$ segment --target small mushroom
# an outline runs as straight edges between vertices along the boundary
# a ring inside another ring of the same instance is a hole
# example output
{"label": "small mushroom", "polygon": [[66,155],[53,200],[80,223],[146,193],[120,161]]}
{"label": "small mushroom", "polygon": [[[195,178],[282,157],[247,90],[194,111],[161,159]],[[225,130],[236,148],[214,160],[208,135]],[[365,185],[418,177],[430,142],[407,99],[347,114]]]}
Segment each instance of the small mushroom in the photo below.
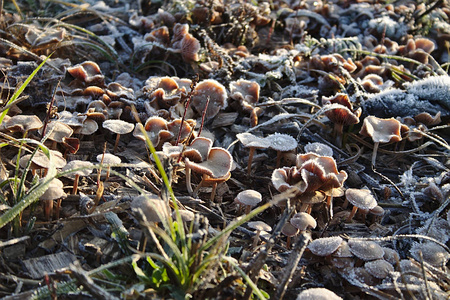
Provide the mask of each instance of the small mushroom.
{"label": "small mushroom", "polygon": [[68,137],[70,137],[73,133],[73,129],[68,125],[64,123],[57,121],[52,121],[47,124],[45,131],[46,132],[41,132],[44,130],[42,127],[39,131],[40,135],[41,133],[43,137],[46,137],[53,142],[52,145],[52,149],[55,149],[57,143],[61,143],[63,142],[63,138]]}
{"label": "small mushroom", "polygon": [[369,116],[364,119],[363,125],[359,133],[364,136],[371,137],[374,143],[372,158],[372,167],[375,167],[376,156],[378,147],[380,143],[397,142],[402,140],[401,133],[402,124],[397,120],[393,118],[388,119],[384,119],[378,118],[374,116]]}
{"label": "small mushroom", "polygon": [[72,194],[77,194],[79,178],[81,176],[87,176],[91,174],[92,172],[92,168],[93,164],[91,162],[78,160],[73,160],[66,164],[62,169],[63,173],[65,171],[81,168],[81,169],[71,172],[71,173],[75,175],[75,177],[73,187]]}
{"label": "small mushroom", "polygon": [[276,133],[270,135],[266,137],[266,139],[269,143],[269,147],[277,151],[276,169],[280,166],[281,158],[281,153],[291,151],[297,148],[298,143],[297,143],[296,139],[286,134]]}
{"label": "small mushroom", "polygon": [[297,235],[299,231],[296,227],[294,227],[291,223],[287,222],[282,228],[281,233],[282,233],[287,236],[286,248],[289,249],[290,249],[291,243],[291,239],[292,237]]}
{"label": "small mushroom", "polygon": [[363,240],[354,239],[350,239],[348,242],[348,246],[349,246],[351,252],[357,257],[365,261],[375,260],[378,259],[382,259],[384,255],[384,251],[382,247],[377,244],[376,242]]}
{"label": "small mushroom", "polygon": [[372,194],[369,189],[358,189],[350,188],[345,191],[346,200],[352,204],[353,204],[353,208],[351,212],[346,221],[350,223],[353,217],[359,209],[366,210],[374,209],[377,205],[377,201]]}
{"label": "small mushroom", "polygon": [[249,189],[241,192],[237,195],[234,201],[240,206],[239,211],[241,211],[243,206],[244,208],[245,206],[245,212],[246,214],[250,213],[251,209],[259,204],[262,200],[262,195],[258,192],[254,190]]}
{"label": "small mushroom", "polygon": [[253,243],[252,247],[255,248],[256,248],[257,244],[258,244],[260,235],[265,232],[266,233],[271,231],[272,229],[273,228],[264,222],[260,221],[252,221],[247,223],[248,227],[249,227],[256,230],[256,234],[253,238]]}
{"label": "small mushroom", "polygon": [[260,86],[257,82],[240,79],[241,80],[230,82],[230,88],[231,98],[239,101],[241,105],[244,110],[250,112],[251,116],[251,127],[257,126],[258,122],[258,116],[262,112],[261,108],[255,106],[259,99]]}
{"label": "small mushroom", "polygon": [[312,229],[316,228],[317,224],[316,220],[309,214],[304,212],[294,214],[290,220],[291,224],[298,229],[299,229],[300,233],[301,233],[305,232],[308,228],[312,228]]}
{"label": "small mushroom", "polygon": [[269,147],[269,141],[264,138],[259,137],[254,135],[250,133],[240,133],[236,135],[236,136],[242,144],[246,147],[250,149],[249,151],[249,155],[247,169],[247,173],[250,177],[251,171],[251,166],[255,150],[258,149],[265,149]]}
{"label": "small mushroom", "polygon": [[90,85],[95,85],[102,86],[104,83],[104,77],[101,73],[100,67],[95,62],[91,61],[86,61],[82,63],[68,68],[67,67],[67,72],[75,78]]}
{"label": "small mushroom", "polygon": [[394,268],[390,263],[383,259],[377,259],[379,260],[370,261],[365,263],[364,267],[367,271],[370,274],[376,278],[381,279],[383,279],[387,277],[393,272],[394,272]]}
{"label": "small mushroom", "polygon": [[417,243],[419,242],[414,242],[410,250],[411,255],[418,261],[422,261],[419,254],[420,251],[422,253],[423,261],[424,261],[436,267],[441,267],[445,266],[450,258],[450,254],[441,246],[433,242],[429,241],[430,242]]}
{"label": "small mushroom", "polygon": [[[227,105],[227,93],[225,87],[217,81],[212,79],[208,79],[200,82],[196,85],[192,94],[192,100],[191,104],[198,112],[202,112],[206,109],[205,118],[209,119],[214,117],[218,113],[220,109],[224,109]],[[207,107],[206,106],[209,98],[209,103]]]}
{"label": "small mushroom", "polygon": [[308,248],[314,255],[319,256],[325,257],[330,256],[338,249],[343,241],[342,237],[335,236],[334,237],[320,238],[313,241],[308,245]]}
{"label": "small mushroom", "polygon": [[[96,156],[97,161],[103,164],[108,164],[106,165],[115,164],[119,164],[121,163],[121,159],[117,156],[109,153],[104,153],[106,154],[100,154]],[[109,178],[110,174],[110,167],[109,165],[106,174],[105,180],[106,182]]]}
{"label": "small mushroom", "polygon": [[[36,176],[36,170],[41,169],[39,170],[44,170],[48,169],[50,161],[46,155],[42,151],[38,151],[31,159],[32,154],[28,154],[21,157],[19,161],[19,165],[24,168],[27,166],[29,160],[32,159],[32,163],[30,167],[32,170],[32,174]],[[54,165],[57,169],[61,169],[66,165],[66,161],[63,156],[59,151],[50,150],[53,160]],[[45,175],[44,173],[40,175]]]}
{"label": "small mushroom", "polygon": [[43,124],[39,118],[35,115],[18,115],[11,117],[3,124],[4,128],[12,132],[18,132],[27,133],[30,131],[36,130],[40,129],[43,125]]}
{"label": "small mushroom", "polygon": [[325,288],[311,288],[301,292],[297,297],[296,300],[342,300],[342,298],[338,296],[333,292]]}
{"label": "small mushroom", "polygon": [[63,184],[61,180],[54,178],[49,184],[46,191],[41,195],[40,200],[44,201],[44,212],[46,220],[50,220],[51,216],[53,212],[53,201],[58,199],[56,214],[56,218],[59,219],[59,211],[61,203],[62,198],[66,198],[67,196],[63,189]]}
{"label": "small mushroom", "polygon": [[167,121],[160,117],[154,116],[147,119],[144,126],[140,123],[137,123],[135,129],[133,133],[134,136],[144,141],[146,140],[144,135],[142,132],[142,127],[147,133],[148,138],[149,138],[153,145],[156,149],[160,149],[160,148],[164,142],[169,140],[173,138],[174,134],[168,130],[167,125]]}
{"label": "small mushroom", "polygon": [[119,141],[121,135],[129,133],[134,130],[134,125],[130,123],[120,120],[107,120],[101,125],[105,128],[117,134],[115,143],[113,153],[116,153]]}
{"label": "small mushroom", "polygon": [[322,103],[324,106],[334,104],[339,104],[341,108],[332,109],[325,112],[325,115],[334,123],[334,127],[333,134],[336,140],[336,144],[341,147],[342,145],[343,126],[353,125],[359,123],[359,118],[362,112],[361,108],[354,110],[349,98],[347,94],[339,93],[329,98],[323,96]]}
{"label": "small mushroom", "polygon": [[328,156],[332,157],[333,156],[333,152],[332,148],[325,144],[317,142],[313,142],[315,143],[309,143],[306,145],[305,145],[304,149],[306,153],[311,152],[321,156]]}

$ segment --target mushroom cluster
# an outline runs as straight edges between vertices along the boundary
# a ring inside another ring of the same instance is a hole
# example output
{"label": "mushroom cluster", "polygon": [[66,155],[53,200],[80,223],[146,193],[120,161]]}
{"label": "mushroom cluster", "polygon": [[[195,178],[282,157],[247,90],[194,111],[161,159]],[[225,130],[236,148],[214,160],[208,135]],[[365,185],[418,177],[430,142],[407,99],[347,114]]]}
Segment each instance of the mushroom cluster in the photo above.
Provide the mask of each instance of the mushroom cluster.
{"label": "mushroom cluster", "polygon": [[[347,179],[347,173],[344,171],[338,171],[336,163],[332,157],[326,156],[321,156],[314,153],[297,154],[296,165],[292,167],[285,167],[274,170],[272,174],[272,182],[274,186],[278,191],[283,192],[287,190],[295,191],[296,197],[300,202],[306,203],[308,199],[313,199],[318,196],[314,192],[318,192],[330,197],[334,195],[336,191],[341,189],[345,180]],[[303,201],[300,196],[304,196]]]}

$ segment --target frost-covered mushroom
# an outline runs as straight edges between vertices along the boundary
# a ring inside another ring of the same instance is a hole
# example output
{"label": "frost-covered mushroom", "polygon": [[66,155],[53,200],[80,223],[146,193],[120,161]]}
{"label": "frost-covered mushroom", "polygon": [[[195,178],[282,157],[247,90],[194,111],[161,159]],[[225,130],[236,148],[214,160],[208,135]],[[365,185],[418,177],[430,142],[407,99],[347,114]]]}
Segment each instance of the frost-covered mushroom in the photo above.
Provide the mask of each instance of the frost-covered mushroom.
{"label": "frost-covered mushroom", "polygon": [[223,182],[229,179],[231,175],[232,162],[233,160],[231,155],[226,149],[218,147],[213,147],[208,150],[206,161],[203,159],[202,161],[198,162],[193,161],[188,157],[185,158],[185,166],[191,170],[195,172],[203,175],[202,180],[197,187],[196,191],[202,186],[208,184],[212,185],[213,189],[211,195],[211,200],[213,200],[215,196],[215,190],[218,183]]}
{"label": "frost-covered mushroom", "polygon": [[[96,156],[97,161],[103,164],[108,164],[106,165],[115,164],[120,164],[121,162],[120,156],[119,158],[118,156],[108,153],[104,153],[106,154],[100,154]],[[106,174],[105,181],[107,181],[109,179],[111,166],[108,166],[108,168]]]}
{"label": "frost-covered mushroom", "polygon": [[198,53],[200,49],[200,42],[192,35],[188,33],[188,34],[184,35],[183,39],[181,40],[181,44],[180,48],[182,57],[184,61],[189,62],[197,62],[199,59]]}
{"label": "frost-covered mushroom", "polygon": [[338,108],[329,110],[324,113],[334,124],[333,136],[335,137],[337,146],[341,146],[342,144],[343,127],[359,123],[359,118],[362,112],[361,108],[354,110],[349,98],[347,94],[339,93],[329,98],[325,97],[322,98],[322,103],[325,107],[332,104],[338,104],[342,107]]}
{"label": "frost-covered mushroom", "polygon": [[[227,93],[225,87],[217,81],[212,79],[208,79],[200,82],[196,85],[192,94],[192,100],[191,104],[198,112],[202,112],[206,109],[206,111],[205,118],[209,119],[214,117],[219,111],[227,106]],[[208,102],[207,109],[206,107]]]}
{"label": "frost-covered mushroom", "polygon": [[86,61],[76,65],[72,67],[67,68],[67,72],[75,78],[90,85],[95,85],[102,86],[104,83],[104,77],[101,72],[100,68],[96,62],[90,61]]}
{"label": "frost-covered mushroom", "polygon": [[[30,167],[34,176],[36,174],[36,170],[41,169],[39,170],[44,170],[48,169],[50,163],[49,159],[42,151],[38,151],[33,157],[29,154],[22,156],[19,161],[19,165],[24,168],[26,167],[30,159],[32,160]],[[50,154],[52,157],[55,168],[60,169],[66,165],[66,161],[63,156],[59,151],[50,150]]]}
{"label": "frost-covered mushroom", "polygon": [[27,133],[27,132],[36,130],[40,129],[43,125],[42,121],[35,115],[17,115],[12,117],[11,117],[3,124],[4,128],[12,132],[18,132]]}
{"label": "frost-covered mushroom", "polygon": [[239,101],[243,109],[251,114],[251,127],[257,126],[258,122],[258,117],[262,110],[255,106],[259,99],[260,86],[257,82],[253,81],[246,80],[240,79],[241,80],[234,81],[230,83],[230,97],[235,100]]}
{"label": "frost-covered mushroom", "polygon": [[265,149],[269,147],[269,141],[264,138],[259,137],[254,135],[250,133],[240,133],[235,136],[239,139],[239,140],[244,146],[245,147],[249,148],[249,155],[247,169],[247,174],[250,175],[251,171],[251,166],[255,150],[258,149]]}
{"label": "frost-covered mushroom", "polygon": [[57,121],[50,121],[52,122],[48,122],[44,133],[41,131],[45,130],[42,127],[39,131],[40,134],[53,142],[52,144],[52,148],[55,149],[57,143],[61,143],[63,142],[63,138],[68,137],[69,137],[73,134],[73,130],[71,127],[64,123]]}
{"label": "frost-covered mushroom", "polygon": [[332,253],[331,257],[331,261],[333,265],[337,268],[342,269],[349,267],[353,267],[355,263],[355,259],[349,248],[348,244],[346,241],[342,241],[341,245],[338,247],[336,251]]}
{"label": "frost-covered mushroom", "polygon": [[56,216],[59,220],[59,208],[61,204],[61,200],[67,196],[63,189],[63,184],[61,180],[54,178],[49,184],[46,190],[39,199],[44,202],[44,212],[46,220],[50,220],[53,210],[53,201],[58,199],[57,207]]}
{"label": "frost-covered mushroom", "polygon": [[335,236],[334,237],[320,238],[313,241],[308,245],[308,249],[315,255],[318,256],[327,257],[332,255],[340,246],[343,241],[342,237]]}
{"label": "frost-covered mushroom", "polygon": [[297,297],[296,300],[342,300],[342,298],[338,296],[333,292],[325,288],[311,288],[301,292]]}
{"label": "frost-covered mushroom", "polygon": [[390,263],[392,265],[398,265],[396,264],[400,261],[400,257],[397,251],[393,249],[385,247],[382,247],[382,248],[384,252],[383,259]]}
{"label": "frost-covered mushroom", "polygon": [[256,234],[253,238],[253,248],[257,248],[256,247],[259,241],[259,237],[261,236],[261,233],[266,233],[266,234],[272,230],[272,227],[264,222],[262,221],[252,221],[247,223],[247,226],[252,229],[256,230]]}
{"label": "frost-covered mushroom", "polygon": [[72,194],[77,194],[79,178],[81,176],[87,176],[91,174],[92,172],[92,168],[93,164],[91,162],[79,160],[73,160],[66,164],[62,169],[63,172],[70,170],[76,169],[80,169],[72,172],[70,173],[75,175]]}
{"label": "frost-covered mushroom", "polygon": [[375,165],[377,150],[380,143],[397,142],[402,140],[401,133],[402,124],[397,120],[393,118],[387,119],[378,118],[374,116],[369,116],[364,119],[363,125],[359,133],[364,136],[371,137],[374,143],[372,158],[372,166],[374,167]]}
{"label": "frost-covered mushroom", "polygon": [[287,152],[296,149],[298,144],[295,138],[287,134],[276,133],[274,134],[269,135],[265,138],[269,143],[269,147],[277,151],[276,169],[280,166],[282,152]]}
{"label": "frost-covered mushroom", "polygon": [[[185,161],[200,163],[201,162],[207,160],[210,149],[211,150],[213,142],[210,138],[198,137],[191,142],[190,146],[186,147],[185,151],[183,153],[185,157]],[[193,194],[191,183],[191,174],[190,163],[185,163],[186,186],[189,194]],[[178,146],[173,146],[178,148],[178,150],[175,150],[174,156],[178,157],[183,148]]]}
{"label": "frost-covered mushroom", "polygon": [[142,225],[147,226],[153,223],[163,222],[169,218],[169,209],[167,203],[160,198],[156,195],[152,194],[145,194],[134,197],[134,198],[131,204],[131,209],[134,215],[139,221]]}
{"label": "frost-covered mushroom", "polygon": [[450,254],[441,246],[431,241],[421,243],[415,242],[412,246],[410,250],[411,255],[418,261],[422,261],[419,254],[420,251],[422,253],[423,261],[424,261],[436,267],[441,267],[445,266],[450,258]]}
{"label": "frost-covered mushroom", "polygon": [[375,260],[378,259],[382,259],[384,255],[384,251],[382,247],[375,242],[371,241],[361,240],[355,239],[351,239],[347,242],[351,252],[357,257],[365,261]]}
{"label": "frost-covered mushroom", "polygon": [[133,135],[137,138],[146,141],[145,136],[142,132],[143,128],[146,132],[148,137],[156,149],[159,149],[164,142],[173,138],[174,134],[168,130],[167,125],[167,121],[160,117],[154,116],[147,119],[144,126],[140,123],[137,123],[134,130]]}
{"label": "frost-covered mushroom", "polygon": [[377,202],[375,198],[372,194],[370,190],[366,189],[358,189],[350,188],[345,191],[345,196],[347,201],[353,205],[352,211],[345,222],[350,222],[358,210],[359,209],[366,211],[373,209],[377,206]]}
{"label": "frost-covered mushroom", "polygon": [[300,231],[300,233],[305,232],[308,228],[312,228],[312,229],[316,228],[317,224],[316,220],[309,214],[304,212],[300,212],[293,215],[291,219],[290,218],[290,223]]}
{"label": "frost-covered mushroom", "polygon": [[242,211],[242,207],[245,207],[245,212],[246,214],[250,213],[251,209],[259,204],[262,200],[262,194],[257,191],[250,189],[239,192],[234,201],[239,205],[239,211]]}
{"label": "frost-covered mushroom", "polygon": [[367,271],[370,274],[376,278],[381,279],[383,279],[387,277],[393,272],[394,272],[394,268],[390,263],[383,259],[377,259],[379,260],[370,261],[365,263],[364,267]]}
{"label": "frost-covered mushroom", "polygon": [[333,156],[333,152],[332,148],[325,144],[317,142],[313,142],[315,143],[309,143],[303,147],[306,153],[311,152],[321,156],[328,156],[332,157]]}
{"label": "frost-covered mushroom", "polygon": [[134,125],[131,123],[126,122],[121,120],[107,120],[101,125],[105,128],[117,134],[115,143],[113,153],[116,153],[119,141],[121,135],[129,133],[134,130]]}
{"label": "frost-covered mushroom", "polygon": [[301,212],[305,212],[308,214],[310,214],[312,210],[312,206],[315,204],[324,202],[327,196],[322,192],[320,191],[315,191],[313,192],[308,192],[301,194],[298,198],[301,204],[300,211]]}
{"label": "frost-covered mushroom", "polygon": [[378,205],[373,208],[369,210],[368,214],[373,216],[371,221],[375,223],[376,222],[380,222],[383,217],[385,213],[385,210],[380,206]]}

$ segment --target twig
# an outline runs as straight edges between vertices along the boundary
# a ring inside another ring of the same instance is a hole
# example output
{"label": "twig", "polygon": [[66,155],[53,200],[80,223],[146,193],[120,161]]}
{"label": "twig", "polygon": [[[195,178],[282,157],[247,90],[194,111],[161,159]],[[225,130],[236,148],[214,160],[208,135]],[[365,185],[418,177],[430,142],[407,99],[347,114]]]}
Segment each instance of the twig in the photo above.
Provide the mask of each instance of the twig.
{"label": "twig", "polygon": [[281,280],[274,299],[282,299],[286,291],[288,284],[294,273],[306,247],[310,241],[311,237],[309,233],[302,233],[299,237],[299,239],[296,243],[288,259],[287,267]]}

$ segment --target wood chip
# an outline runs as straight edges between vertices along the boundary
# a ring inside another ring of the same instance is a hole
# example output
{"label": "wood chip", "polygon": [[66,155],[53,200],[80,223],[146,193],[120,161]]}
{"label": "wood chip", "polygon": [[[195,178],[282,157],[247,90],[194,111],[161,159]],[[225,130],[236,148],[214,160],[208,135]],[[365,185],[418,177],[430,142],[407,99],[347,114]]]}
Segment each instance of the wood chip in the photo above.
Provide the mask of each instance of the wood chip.
{"label": "wood chip", "polygon": [[43,278],[44,275],[48,273],[52,273],[56,271],[68,268],[70,264],[76,261],[76,257],[68,251],[48,255],[30,259],[23,261],[25,266],[29,272],[30,276],[34,279],[38,279]]}

